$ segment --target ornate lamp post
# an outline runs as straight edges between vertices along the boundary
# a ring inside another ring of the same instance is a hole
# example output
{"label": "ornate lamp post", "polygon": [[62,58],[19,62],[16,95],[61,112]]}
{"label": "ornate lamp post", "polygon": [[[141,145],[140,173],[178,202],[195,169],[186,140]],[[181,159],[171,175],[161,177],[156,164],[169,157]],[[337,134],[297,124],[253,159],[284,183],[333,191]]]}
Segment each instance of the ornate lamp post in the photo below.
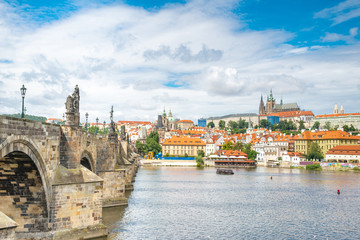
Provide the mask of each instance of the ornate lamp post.
{"label": "ornate lamp post", "polygon": [[24,118],[25,117],[24,110],[24,100],[26,92],[27,89],[26,89],[24,85],[23,85],[21,89],[20,87],[22,99],[22,109],[21,118]]}
{"label": "ornate lamp post", "polygon": [[99,120],[97,116],[96,121],[96,135],[98,132],[98,122]]}
{"label": "ornate lamp post", "polygon": [[104,132],[105,134],[105,129],[106,121],[103,122],[104,126]]}
{"label": "ornate lamp post", "polygon": [[88,129],[88,118],[89,114],[86,112],[85,116],[86,118],[86,125],[85,126],[87,132]]}

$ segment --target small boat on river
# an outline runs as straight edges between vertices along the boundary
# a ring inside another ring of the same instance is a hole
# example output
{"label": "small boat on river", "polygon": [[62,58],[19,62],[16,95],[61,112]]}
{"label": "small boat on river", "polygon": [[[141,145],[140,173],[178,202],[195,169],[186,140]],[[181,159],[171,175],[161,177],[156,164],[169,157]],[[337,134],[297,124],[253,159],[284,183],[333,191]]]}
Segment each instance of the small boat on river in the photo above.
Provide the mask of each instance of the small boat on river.
{"label": "small boat on river", "polygon": [[217,169],[216,173],[218,174],[225,175],[233,175],[234,174],[233,170],[229,169]]}

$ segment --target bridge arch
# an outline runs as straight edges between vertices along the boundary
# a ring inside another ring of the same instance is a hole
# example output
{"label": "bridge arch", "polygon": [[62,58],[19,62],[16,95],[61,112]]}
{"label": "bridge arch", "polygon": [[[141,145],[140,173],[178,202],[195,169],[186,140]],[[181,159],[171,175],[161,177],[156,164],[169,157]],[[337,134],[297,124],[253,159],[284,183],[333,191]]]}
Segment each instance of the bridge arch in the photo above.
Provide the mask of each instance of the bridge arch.
{"label": "bridge arch", "polygon": [[80,164],[87,168],[91,171],[95,173],[96,171],[95,165],[96,167],[96,165],[91,153],[89,151],[85,150],[81,153]]}
{"label": "bridge arch", "polygon": [[51,188],[49,177],[48,177],[45,164],[39,152],[30,139],[10,137],[0,144],[0,171],[2,171],[0,182],[1,187],[0,198],[8,203],[2,202],[4,213],[10,214],[19,225],[18,230],[23,232],[42,231],[47,230],[47,226],[50,210]]}

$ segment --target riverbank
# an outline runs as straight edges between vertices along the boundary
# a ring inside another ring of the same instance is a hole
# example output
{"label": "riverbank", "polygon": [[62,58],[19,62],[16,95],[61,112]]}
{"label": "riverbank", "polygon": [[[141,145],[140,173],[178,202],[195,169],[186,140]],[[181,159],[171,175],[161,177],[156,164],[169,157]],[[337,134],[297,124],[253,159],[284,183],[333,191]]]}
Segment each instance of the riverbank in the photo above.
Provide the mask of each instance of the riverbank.
{"label": "riverbank", "polygon": [[[195,160],[166,160],[154,159],[150,160],[146,159],[140,159],[140,165],[145,166],[163,166],[186,167],[196,167],[197,165]],[[337,163],[332,163],[320,162],[321,170],[326,171],[343,171],[360,172],[359,164]],[[306,169],[306,165],[314,163],[311,162],[305,162],[308,163],[303,165],[299,164],[285,164],[266,166],[260,164],[256,165],[259,167],[272,168],[295,169]],[[204,167],[215,167],[215,165],[208,161],[204,161]],[[238,166],[233,168],[239,168]],[[316,163],[318,162],[313,162]]]}
{"label": "riverbank", "polygon": [[141,159],[140,161],[140,165],[145,166],[187,166],[192,167],[197,166],[197,164],[195,160],[159,160],[155,159],[151,160],[145,159]]}

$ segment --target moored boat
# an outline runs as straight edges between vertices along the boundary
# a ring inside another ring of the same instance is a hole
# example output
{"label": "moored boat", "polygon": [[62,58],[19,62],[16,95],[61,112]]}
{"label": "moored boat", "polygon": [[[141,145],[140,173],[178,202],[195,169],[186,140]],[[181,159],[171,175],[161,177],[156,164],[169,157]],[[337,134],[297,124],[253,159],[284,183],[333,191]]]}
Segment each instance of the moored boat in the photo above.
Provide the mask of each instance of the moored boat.
{"label": "moored boat", "polygon": [[233,175],[234,174],[233,170],[229,169],[217,169],[216,173],[218,174],[227,175]]}

